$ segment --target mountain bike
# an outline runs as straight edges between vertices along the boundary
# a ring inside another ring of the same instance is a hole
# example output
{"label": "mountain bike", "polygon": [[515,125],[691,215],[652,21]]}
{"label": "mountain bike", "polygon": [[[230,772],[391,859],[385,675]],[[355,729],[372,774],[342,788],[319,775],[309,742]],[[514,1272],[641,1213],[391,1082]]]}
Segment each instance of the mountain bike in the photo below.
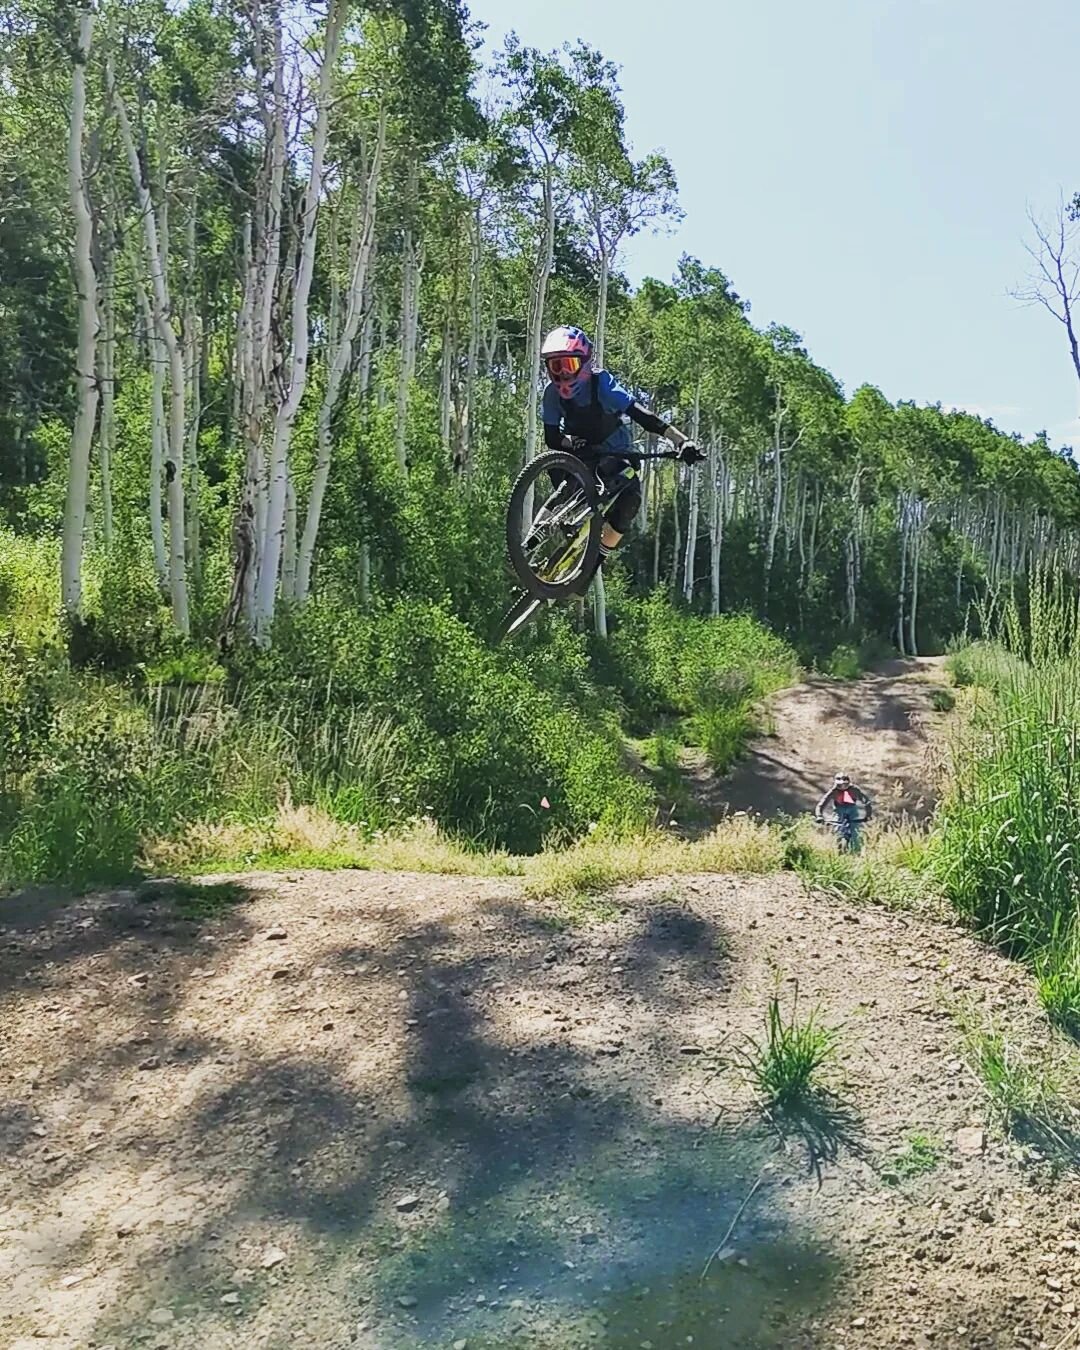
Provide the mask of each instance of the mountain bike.
{"label": "mountain bike", "polygon": [[837,838],[837,850],[842,853],[857,853],[861,851],[861,827],[871,817],[867,807],[859,806],[852,812],[834,813],[815,817],[817,822],[828,826]]}
{"label": "mountain bike", "polygon": [[[679,460],[679,449],[653,452],[620,451],[617,457],[631,462],[614,473],[603,476],[570,451],[551,451],[538,456],[526,465],[512,487],[507,513],[506,536],[509,561],[523,590],[498,627],[496,642],[521,630],[545,605],[584,594],[595,575],[605,517],[618,497],[632,485],[637,476],[636,466],[647,460]],[[542,503],[533,511],[529,505],[540,495]]]}

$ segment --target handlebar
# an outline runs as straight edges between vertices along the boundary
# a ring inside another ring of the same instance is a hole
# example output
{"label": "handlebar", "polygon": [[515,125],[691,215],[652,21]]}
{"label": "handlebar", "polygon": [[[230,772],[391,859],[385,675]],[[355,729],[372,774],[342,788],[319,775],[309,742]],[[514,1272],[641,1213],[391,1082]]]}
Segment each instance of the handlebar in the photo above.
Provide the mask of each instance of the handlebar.
{"label": "handlebar", "polygon": [[[641,451],[630,449],[615,451],[616,457],[637,463],[662,460],[681,461],[682,457],[682,451],[679,447],[658,451]],[[590,449],[587,443],[574,438],[572,443],[574,452],[578,453]],[[694,462],[703,463],[707,457],[705,453],[699,449],[699,459]]]}

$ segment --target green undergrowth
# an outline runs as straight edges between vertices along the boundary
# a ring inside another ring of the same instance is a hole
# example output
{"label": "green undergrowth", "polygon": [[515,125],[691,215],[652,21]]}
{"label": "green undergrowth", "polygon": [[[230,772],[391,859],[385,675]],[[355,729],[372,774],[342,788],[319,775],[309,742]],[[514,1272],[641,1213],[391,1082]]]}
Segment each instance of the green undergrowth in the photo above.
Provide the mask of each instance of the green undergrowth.
{"label": "green undergrowth", "polygon": [[1080,1169],[1080,1065],[1075,1047],[1065,1039],[1042,1039],[1036,1044],[1024,1040],[1002,1022],[990,1019],[974,1006],[962,1005],[955,1013],[962,1032],[967,1065],[982,1086],[990,1121],[1021,1143],[1032,1146],[1051,1161]]}
{"label": "green undergrowth", "polygon": [[928,1135],[914,1131],[909,1135],[904,1144],[888,1161],[881,1173],[882,1179],[887,1185],[897,1185],[933,1172],[941,1162],[944,1152],[942,1146]]}
{"label": "green undergrowth", "polygon": [[[740,754],[748,739],[762,728],[762,704],[769,694],[798,680],[800,669],[794,648],[749,616],[733,614],[707,620],[675,610],[659,592],[642,602],[618,596],[617,588],[613,599],[614,625],[607,643],[592,643],[591,656],[597,679],[608,688],[621,709],[623,724],[634,734],[702,748],[713,770],[723,773]],[[663,757],[664,747],[657,745],[657,754]]]}
{"label": "green undergrowth", "polygon": [[[612,640],[602,652],[563,615],[553,615],[522,644],[492,649],[444,605],[406,599],[362,610],[326,599],[282,615],[267,652],[241,646],[224,662],[207,645],[170,638],[161,597],[141,555],[88,563],[87,614],[65,635],[56,623],[55,595],[41,584],[48,548],[0,532],[0,886],[57,881],[77,886],[119,881],[172,857],[184,861],[317,859],[350,866],[385,866],[392,839],[415,839],[412,821],[433,820],[473,871],[502,866],[483,859],[550,852],[583,839],[648,839],[663,816],[657,788],[626,764],[624,724],[637,718],[669,716],[701,741],[715,764],[727,763],[751,728],[750,706],[798,672],[792,649],[754,620],[740,615],[709,620],[678,612],[660,595],[643,600],[614,594]],[[329,840],[281,838],[291,810],[328,823]]]}
{"label": "green undergrowth", "polygon": [[946,667],[955,683],[971,691],[950,749],[950,785],[939,812],[933,870],[938,885],[965,920],[994,943],[1032,967],[1046,1012],[1060,1027],[1074,1034],[1080,1029],[1080,922],[1077,905],[1080,883],[1080,617],[1077,596],[1055,578],[1036,577],[1028,594],[1004,606],[995,641],[980,642],[950,655]]}

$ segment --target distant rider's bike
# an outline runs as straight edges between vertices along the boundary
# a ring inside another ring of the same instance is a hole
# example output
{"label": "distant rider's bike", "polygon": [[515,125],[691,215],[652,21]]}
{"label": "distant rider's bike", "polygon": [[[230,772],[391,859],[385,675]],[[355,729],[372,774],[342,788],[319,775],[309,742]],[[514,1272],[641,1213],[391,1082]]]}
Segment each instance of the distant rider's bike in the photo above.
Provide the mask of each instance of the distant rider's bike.
{"label": "distant rider's bike", "polygon": [[[500,623],[496,641],[521,630],[537,612],[547,604],[583,595],[592,579],[598,559],[604,520],[616,500],[631,487],[638,475],[635,466],[646,460],[678,460],[681,451],[674,449],[655,452],[618,451],[618,457],[632,463],[605,477],[568,451],[553,451],[537,456],[525,466],[512,487],[507,514],[506,534],[509,560],[523,591]],[[530,511],[530,504],[538,500],[541,504]]]}
{"label": "distant rider's bike", "polygon": [[838,851],[842,853],[859,853],[862,847],[861,828],[870,818],[871,812],[865,807],[861,806],[814,817],[818,823],[827,825],[836,837]]}

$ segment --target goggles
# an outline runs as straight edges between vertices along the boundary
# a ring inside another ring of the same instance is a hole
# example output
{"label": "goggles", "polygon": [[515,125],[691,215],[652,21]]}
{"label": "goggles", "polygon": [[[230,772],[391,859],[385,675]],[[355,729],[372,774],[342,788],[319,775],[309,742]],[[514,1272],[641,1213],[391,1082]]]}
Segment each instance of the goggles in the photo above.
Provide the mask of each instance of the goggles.
{"label": "goggles", "polygon": [[548,373],[554,378],[564,378],[578,374],[583,367],[583,358],[576,355],[556,355],[545,358],[545,363]]}

